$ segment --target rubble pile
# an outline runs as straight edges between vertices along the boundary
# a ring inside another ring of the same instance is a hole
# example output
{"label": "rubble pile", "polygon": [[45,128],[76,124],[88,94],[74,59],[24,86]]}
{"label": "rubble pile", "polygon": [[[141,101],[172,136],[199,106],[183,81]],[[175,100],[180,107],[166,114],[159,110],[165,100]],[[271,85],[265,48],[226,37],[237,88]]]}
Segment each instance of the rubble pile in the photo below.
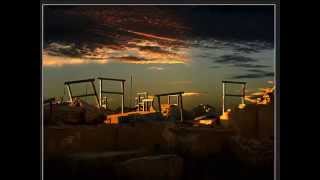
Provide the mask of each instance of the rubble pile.
{"label": "rubble pile", "polygon": [[91,105],[80,99],[75,99],[73,102],[69,103],[53,103],[52,105],[48,105],[44,106],[44,120],[45,124],[52,124],[56,125],[63,124],[99,124],[103,123],[103,122],[106,117],[106,112],[105,112],[101,109],[93,105]]}

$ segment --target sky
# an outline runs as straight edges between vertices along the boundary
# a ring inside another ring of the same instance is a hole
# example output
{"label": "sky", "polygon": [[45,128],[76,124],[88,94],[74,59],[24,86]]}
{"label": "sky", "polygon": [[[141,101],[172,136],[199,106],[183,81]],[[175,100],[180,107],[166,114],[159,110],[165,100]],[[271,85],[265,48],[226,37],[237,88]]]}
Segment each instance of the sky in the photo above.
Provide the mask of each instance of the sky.
{"label": "sky", "polygon": [[[70,80],[86,79],[99,76],[126,79],[125,101],[127,105],[131,105],[136,92],[147,91],[150,95],[154,94],[179,91],[185,91],[184,106],[189,109],[199,104],[209,104],[219,109],[221,105],[221,80],[244,81],[248,83],[247,94],[253,94],[264,88],[273,86],[275,62],[274,57],[274,6],[269,6],[44,6],[43,30],[44,34],[43,45],[43,97],[62,96],[66,95],[63,83]],[[72,89],[76,93],[87,93],[91,90],[89,85],[79,86]],[[109,103],[115,107],[119,106],[119,96],[109,96]],[[105,87],[111,90],[119,90],[119,83],[109,83]],[[238,92],[240,88],[236,86],[227,88],[233,92]],[[230,99],[230,105],[239,103],[239,99]],[[131,76],[133,80],[131,88]]]}

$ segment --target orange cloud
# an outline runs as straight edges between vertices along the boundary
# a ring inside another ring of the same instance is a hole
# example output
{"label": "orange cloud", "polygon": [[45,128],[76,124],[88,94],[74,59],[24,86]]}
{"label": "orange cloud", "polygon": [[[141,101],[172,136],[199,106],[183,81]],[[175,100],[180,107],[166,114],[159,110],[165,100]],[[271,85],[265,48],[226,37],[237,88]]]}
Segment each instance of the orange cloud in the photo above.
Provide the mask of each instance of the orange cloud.
{"label": "orange cloud", "polygon": [[185,96],[198,96],[206,94],[207,93],[195,92],[186,92],[182,95]]}
{"label": "orange cloud", "polygon": [[43,66],[46,67],[59,67],[67,65],[74,65],[87,64],[94,63],[105,64],[109,62],[106,60],[94,60],[90,59],[74,58],[68,57],[52,56],[44,53],[43,56]]}

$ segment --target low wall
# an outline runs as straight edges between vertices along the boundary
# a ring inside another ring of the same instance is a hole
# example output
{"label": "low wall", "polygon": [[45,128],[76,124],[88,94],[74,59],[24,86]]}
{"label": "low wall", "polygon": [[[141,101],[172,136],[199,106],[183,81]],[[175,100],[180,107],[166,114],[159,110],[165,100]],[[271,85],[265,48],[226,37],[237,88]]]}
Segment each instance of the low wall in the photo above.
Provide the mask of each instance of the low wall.
{"label": "low wall", "polygon": [[52,157],[57,157],[71,154],[89,152],[99,152],[121,150],[144,149],[153,151],[166,150],[177,150],[178,152],[190,154],[196,156],[206,156],[209,154],[220,152],[222,149],[223,145],[234,132],[230,129],[222,128],[207,128],[195,127],[177,128],[173,122],[142,122],[131,125],[101,125],[93,127],[87,126],[57,127],[45,127],[44,139],[45,145],[45,159],[49,159]]}
{"label": "low wall", "polygon": [[44,148],[45,158],[83,152],[100,152],[114,150],[124,150],[142,148],[150,149],[159,146],[165,146],[166,142],[162,135],[163,129],[171,122],[143,122],[132,125],[107,125],[105,124],[97,126],[68,126],[60,127],[48,126],[44,128]]}

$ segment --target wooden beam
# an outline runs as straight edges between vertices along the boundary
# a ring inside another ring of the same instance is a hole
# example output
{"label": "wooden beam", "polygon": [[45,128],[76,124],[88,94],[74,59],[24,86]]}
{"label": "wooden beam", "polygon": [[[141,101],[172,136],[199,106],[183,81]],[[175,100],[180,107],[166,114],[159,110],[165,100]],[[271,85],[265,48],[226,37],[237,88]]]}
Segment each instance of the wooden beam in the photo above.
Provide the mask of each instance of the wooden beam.
{"label": "wooden beam", "polygon": [[122,79],[108,78],[99,77],[96,79],[105,80],[116,81],[120,81],[123,82],[127,80]]}
{"label": "wooden beam", "polygon": [[226,84],[222,83],[222,87],[223,91],[222,94],[223,92],[222,99],[222,113],[226,112],[225,111],[225,85]]}
{"label": "wooden beam", "polygon": [[243,84],[242,89],[242,99],[241,97],[242,104],[244,104],[245,98],[245,92],[246,86],[247,85]]}
{"label": "wooden beam", "polygon": [[159,94],[153,95],[158,97],[160,96],[164,96],[173,95],[180,95],[185,93],[183,92],[172,92],[174,93],[169,93]]}
{"label": "wooden beam", "polygon": [[117,92],[107,91],[103,91],[100,93],[111,94],[116,94],[123,95],[125,93],[121,92]]}
{"label": "wooden beam", "polygon": [[157,98],[158,103],[159,111],[161,114],[161,109],[160,96],[156,96]]}
{"label": "wooden beam", "polygon": [[67,84],[66,85],[68,91],[69,97],[69,101],[72,102],[73,100],[73,98],[70,86],[71,85]]}
{"label": "wooden beam", "polygon": [[243,97],[243,94],[225,94],[225,96],[229,96],[238,97]]}
{"label": "wooden beam", "polygon": [[73,96],[73,98],[87,97],[90,96],[95,96],[95,94],[93,93],[91,94],[77,95]]}
{"label": "wooden beam", "polygon": [[183,106],[182,95],[179,95],[178,97],[180,112],[180,120],[182,123],[184,119],[183,118]]}
{"label": "wooden beam", "polygon": [[100,78],[99,83],[99,96],[100,102],[99,100],[100,104],[100,107],[102,107],[102,81]]}
{"label": "wooden beam", "polygon": [[96,89],[94,82],[95,81],[91,81],[91,84],[93,88],[95,97],[96,97],[96,101],[98,106],[100,107],[100,102]]}
{"label": "wooden beam", "polygon": [[92,78],[90,79],[79,80],[71,81],[67,81],[64,83],[65,85],[77,83],[90,82],[92,82],[96,80]]}
{"label": "wooden beam", "polygon": [[222,83],[226,83],[239,84],[246,84],[246,82],[232,81],[222,81]]}
{"label": "wooden beam", "polygon": [[122,92],[121,99],[121,112],[124,113],[124,82],[126,81],[121,81],[121,88]]}

